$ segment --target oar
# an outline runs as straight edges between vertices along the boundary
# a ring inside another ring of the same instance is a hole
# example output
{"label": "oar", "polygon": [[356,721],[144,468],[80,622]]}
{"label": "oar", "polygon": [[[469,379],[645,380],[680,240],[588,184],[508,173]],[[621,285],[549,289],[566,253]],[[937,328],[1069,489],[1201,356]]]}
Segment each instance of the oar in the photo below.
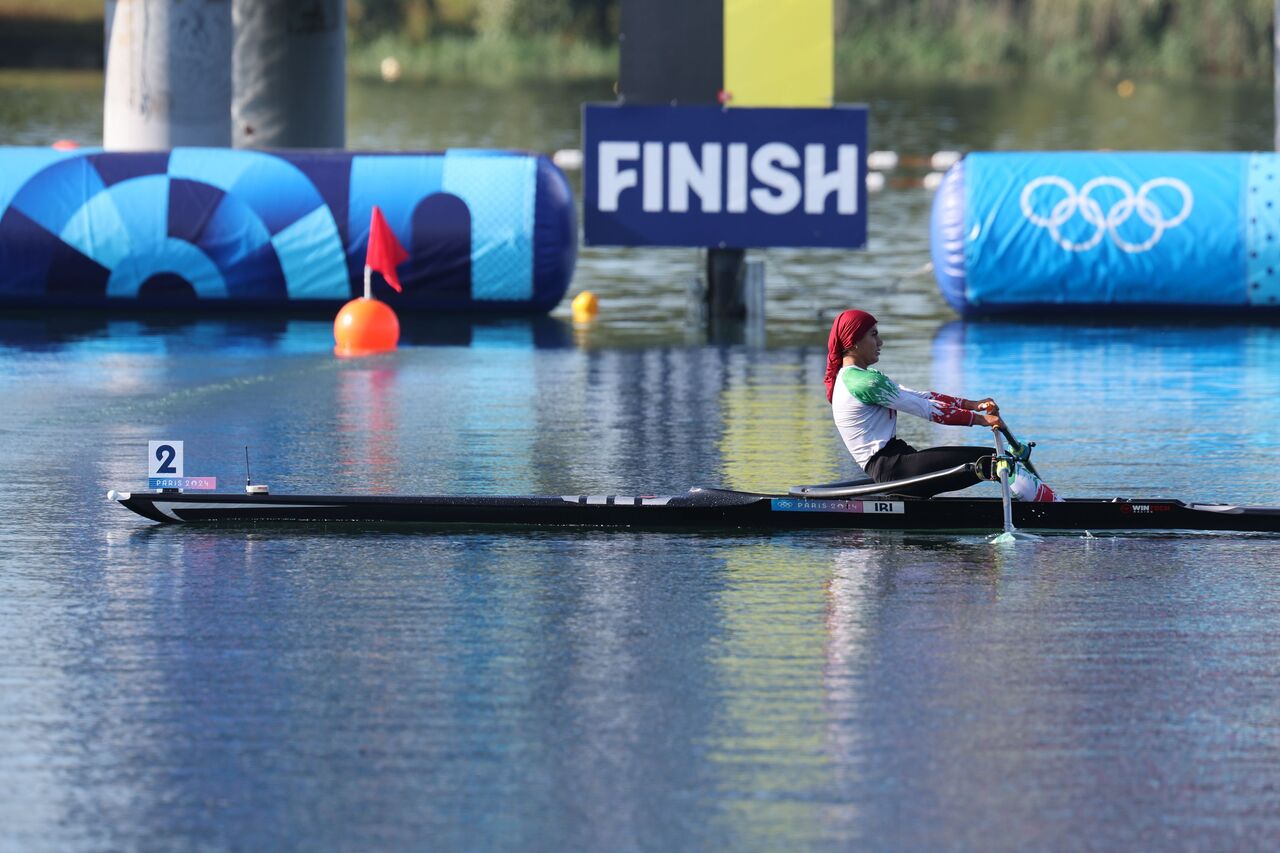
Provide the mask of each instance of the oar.
{"label": "oar", "polygon": [[[1025,446],[1017,441],[1005,425],[993,431],[997,455],[995,461],[1002,491],[1003,532],[991,540],[993,544],[1001,544],[1013,542],[1019,539],[1039,539],[1035,535],[1015,530],[1012,519],[1012,499],[1009,474],[1012,461],[1024,465],[1030,472],[1038,476],[1028,459],[1034,443],[1029,441]],[[1003,439],[1007,439],[1010,446],[1010,454],[1006,455]]]}
{"label": "oar", "polygon": [[[1003,523],[1004,537],[998,537],[996,541],[1007,541],[1015,536],[1015,530],[1012,519],[1012,500],[1009,479],[1009,465],[1006,459],[1004,444],[1001,434],[1003,432],[1008,435],[1007,430],[1002,429],[994,432],[997,456],[994,461],[1000,481],[1002,493]],[[1013,443],[1011,436],[1009,442]]]}

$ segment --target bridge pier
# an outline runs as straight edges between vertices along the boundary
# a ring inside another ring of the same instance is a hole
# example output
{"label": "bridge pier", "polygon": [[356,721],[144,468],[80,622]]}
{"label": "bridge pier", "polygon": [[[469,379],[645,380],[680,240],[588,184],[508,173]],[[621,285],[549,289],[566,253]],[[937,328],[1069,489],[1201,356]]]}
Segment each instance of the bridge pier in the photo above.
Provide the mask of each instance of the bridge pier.
{"label": "bridge pier", "polygon": [[238,148],[345,148],[346,8],[344,0],[231,0],[235,37],[232,69],[234,97],[231,106],[233,143]]}
{"label": "bridge pier", "polygon": [[104,149],[131,151],[160,150],[180,146],[228,146],[231,141],[231,72],[232,18],[229,0],[107,0],[105,10],[106,65],[104,91]]}
{"label": "bridge pier", "polygon": [[184,146],[277,148],[342,148],[345,144],[345,2],[334,0],[107,0],[105,10],[106,59],[103,142],[106,150],[162,150]]}

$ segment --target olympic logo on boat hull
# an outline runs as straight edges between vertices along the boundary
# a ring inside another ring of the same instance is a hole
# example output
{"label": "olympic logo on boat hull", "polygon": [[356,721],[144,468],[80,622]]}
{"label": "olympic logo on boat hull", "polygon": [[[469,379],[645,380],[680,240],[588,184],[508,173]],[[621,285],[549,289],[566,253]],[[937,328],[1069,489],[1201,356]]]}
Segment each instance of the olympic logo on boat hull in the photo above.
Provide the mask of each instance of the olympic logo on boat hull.
{"label": "olympic logo on boat hull", "polygon": [[[1059,246],[1070,252],[1083,252],[1093,249],[1107,236],[1123,251],[1134,254],[1148,251],[1158,243],[1166,231],[1182,224],[1192,214],[1194,195],[1186,182],[1170,177],[1160,177],[1145,181],[1136,192],[1126,180],[1112,176],[1097,177],[1084,184],[1078,192],[1070,181],[1060,176],[1042,176],[1027,183],[1021,194],[1020,202],[1023,215],[1034,225],[1047,229]],[[1048,216],[1040,216],[1031,205],[1033,194],[1042,187],[1056,187],[1066,195],[1054,205]],[[1077,213],[1096,230],[1088,239],[1078,242],[1067,239],[1060,229]],[[1119,228],[1135,214],[1153,231],[1143,242],[1129,242],[1119,234]],[[1166,219],[1164,210],[1150,195],[1159,188],[1169,188],[1181,195],[1181,206],[1176,215]],[[1111,187],[1120,191],[1122,195],[1106,212],[1091,194],[1103,187]]]}

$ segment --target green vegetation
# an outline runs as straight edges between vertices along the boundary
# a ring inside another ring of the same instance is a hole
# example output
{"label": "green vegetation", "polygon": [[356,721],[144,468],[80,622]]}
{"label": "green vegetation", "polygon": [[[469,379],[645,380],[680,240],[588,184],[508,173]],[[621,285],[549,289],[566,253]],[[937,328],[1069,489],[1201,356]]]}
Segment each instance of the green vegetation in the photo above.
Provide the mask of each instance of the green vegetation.
{"label": "green vegetation", "polygon": [[385,35],[369,42],[351,42],[348,52],[348,72],[359,77],[376,77],[382,73],[382,60],[394,56],[403,79],[416,80],[465,81],[496,84],[522,79],[599,79],[617,76],[618,54],[615,48],[553,35],[472,37],[453,35],[441,35],[419,42],[396,36]]}
{"label": "green vegetation", "polygon": [[104,0],[0,0],[0,66],[25,67],[91,68],[101,66],[103,60]]}
{"label": "green vegetation", "polygon": [[[834,0],[837,75],[841,77],[983,77],[1028,74],[1051,77],[1142,76],[1174,79],[1195,76],[1269,76],[1272,69],[1273,0]],[[507,81],[516,78],[611,77],[617,71],[617,38],[622,0],[347,0],[351,69],[357,75],[377,75],[383,58],[395,57],[405,78]],[[103,0],[0,0],[0,49],[0,64],[85,64],[86,57],[101,61]],[[61,53],[65,62],[47,62]]]}
{"label": "green vegetation", "polygon": [[1047,76],[1142,75],[1170,78],[1210,75],[1247,76],[1272,74],[1273,0],[844,0],[837,0],[837,67],[841,74],[880,74],[893,69],[912,75],[957,74],[966,76],[1025,73]]}
{"label": "green vegetation", "polygon": [[[1024,74],[1059,77],[1139,75],[1172,79],[1203,75],[1256,76],[1271,75],[1273,0],[834,0],[837,74],[843,77],[982,77]],[[380,56],[396,56],[407,76],[441,77],[562,76],[609,75],[616,72],[616,42],[621,0],[349,0],[354,66],[357,73],[375,73]]]}
{"label": "green vegetation", "polygon": [[405,78],[502,82],[520,78],[596,78],[616,76],[618,65],[616,42],[621,0],[348,0],[349,69],[360,76],[379,75],[382,58],[395,57]]}
{"label": "green vegetation", "polygon": [[41,19],[77,22],[97,22],[100,26],[104,13],[104,0],[46,0],[0,0],[0,20],[12,21],[14,19]]}
{"label": "green vegetation", "polygon": [[544,37],[552,34],[566,39],[592,41],[600,45],[615,44],[622,0],[347,0],[349,30],[354,41],[366,41],[392,32],[411,42],[422,42],[439,35],[465,36],[483,39]]}

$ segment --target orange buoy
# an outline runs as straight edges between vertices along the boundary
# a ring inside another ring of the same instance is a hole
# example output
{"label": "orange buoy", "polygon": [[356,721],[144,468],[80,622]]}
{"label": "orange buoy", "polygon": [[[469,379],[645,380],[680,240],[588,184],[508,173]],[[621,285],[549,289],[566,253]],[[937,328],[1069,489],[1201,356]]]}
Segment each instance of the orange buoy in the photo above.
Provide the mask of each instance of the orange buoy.
{"label": "orange buoy", "polygon": [[335,354],[339,356],[354,357],[390,351],[396,348],[400,332],[398,318],[390,305],[375,299],[362,297],[351,300],[342,307],[334,320]]}
{"label": "orange buoy", "polygon": [[76,141],[68,139],[60,139],[53,142],[51,146],[54,150],[65,151],[75,150],[79,148],[79,145]]}

